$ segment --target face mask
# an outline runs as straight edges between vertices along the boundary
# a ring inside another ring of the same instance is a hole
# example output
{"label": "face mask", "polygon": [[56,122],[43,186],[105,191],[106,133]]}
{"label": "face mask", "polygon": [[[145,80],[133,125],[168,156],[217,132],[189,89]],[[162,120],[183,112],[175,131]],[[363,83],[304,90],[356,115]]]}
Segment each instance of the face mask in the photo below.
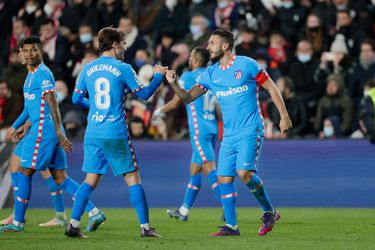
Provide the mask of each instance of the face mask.
{"label": "face mask", "polygon": [[375,57],[373,58],[367,59],[363,59],[360,55],[359,60],[359,61],[362,67],[367,70],[368,69],[372,66],[373,63],[375,63]]}
{"label": "face mask", "polygon": [[193,0],[191,1],[195,4],[198,4],[203,2],[203,0]]}
{"label": "face mask", "polygon": [[144,65],[146,64],[146,62],[142,60],[138,59],[135,59],[134,61],[135,67],[136,65],[139,69],[140,68]]}
{"label": "face mask", "polygon": [[364,90],[363,95],[364,97],[369,96],[369,92],[371,91],[368,90]]}
{"label": "face mask", "polygon": [[91,42],[93,38],[91,33],[85,33],[79,36],[79,38],[81,43],[86,43]]}
{"label": "face mask", "polygon": [[289,9],[293,7],[294,5],[294,3],[292,2],[283,2],[282,5],[284,8]]}
{"label": "face mask", "polygon": [[312,56],[308,54],[297,54],[297,57],[300,62],[305,63],[310,61]]}
{"label": "face mask", "polygon": [[309,29],[309,31],[314,32],[318,32],[319,31],[319,27],[312,27],[307,29]]}
{"label": "face mask", "polygon": [[334,135],[334,131],[333,127],[324,127],[323,130],[324,136],[328,138],[332,137]]}
{"label": "face mask", "polygon": [[190,32],[191,32],[193,36],[199,35],[201,33],[201,29],[199,25],[190,25]]}
{"label": "face mask", "polygon": [[338,10],[343,10],[347,9],[347,5],[345,4],[341,4],[336,6]]}
{"label": "face mask", "polygon": [[50,16],[52,14],[53,10],[51,6],[47,4],[46,4],[43,9],[47,16]]}
{"label": "face mask", "polygon": [[218,4],[219,9],[223,9],[227,7],[228,6],[228,2],[227,1],[223,1],[219,3]]}
{"label": "face mask", "polygon": [[37,5],[31,4],[30,4],[25,7],[27,8],[25,8],[27,13],[30,14],[36,11],[37,7]]}
{"label": "face mask", "polygon": [[56,94],[56,98],[58,103],[59,103],[65,99],[66,98],[65,94],[61,93],[63,92],[57,91]]}
{"label": "face mask", "polygon": [[166,7],[171,10],[172,9],[174,9],[177,4],[177,1],[175,0],[166,0],[165,3]]}

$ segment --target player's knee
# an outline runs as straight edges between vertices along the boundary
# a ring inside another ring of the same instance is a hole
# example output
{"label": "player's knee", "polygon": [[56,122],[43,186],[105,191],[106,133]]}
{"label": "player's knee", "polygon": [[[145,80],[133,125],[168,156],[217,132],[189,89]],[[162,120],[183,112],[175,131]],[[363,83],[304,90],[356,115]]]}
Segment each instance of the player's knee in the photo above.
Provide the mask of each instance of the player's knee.
{"label": "player's knee", "polygon": [[128,186],[137,185],[135,184],[140,184],[141,182],[140,177],[138,171],[134,171],[132,172],[127,173],[124,175],[124,179]]}
{"label": "player's knee", "polygon": [[229,183],[234,181],[234,177],[230,176],[218,176],[218,179],[219,183]]}
{"label": "player's knee", "polygon": [[21,168],[21,172],[25,175],[28,176],[32,176],[35,172],[35,170],[26,168]]}
{"label": "player's knee", "polygon": [[242,170],[238,171],[237,172],[237,173],[242,182],[247,183],[251,180],[254,174],[252,171]]}
{"label": "player's knee", "polygon": [[216,170],[215,164],[214,161],[210,161],[212,162],[208,162],[203,165],[204,173],[207,175],[211,172],[215,170]]}

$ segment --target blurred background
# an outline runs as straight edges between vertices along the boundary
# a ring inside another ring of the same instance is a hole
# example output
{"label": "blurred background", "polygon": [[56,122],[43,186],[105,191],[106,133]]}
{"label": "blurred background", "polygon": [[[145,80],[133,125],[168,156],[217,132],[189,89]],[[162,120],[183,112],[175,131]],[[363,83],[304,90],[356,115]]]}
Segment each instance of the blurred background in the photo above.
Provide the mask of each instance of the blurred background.
{"label": "blurred background", "polygon": [[[71,175],[82,181],[81,168],[83,154],[82,142],[86,123],[86,111],[72,104],[71,97],[76,78],[84,65],[98,57],[97,31],[106,26],[118,27],[127,34],[127,50],[124,61],[132,65],[146,86],[152,77],[152,66],[157,63],[176,70],[180,76],[187,69],[190,51],[197,46],[206,46],[210,33],[217,28],[231,29],[235,36],[235,54],[253,57],[266,69],[281,91],[294,126],[294,130],[286,135],[280,135],[278,127],[280,117],[265,90],[260,93],[260,101],[266,125],[266,141],[261,162],[261,175],[268,185],[272,197],[283,206],[375,206],[375,145],[375,114],[375,0],[138,0],[49,0],[45,1],[25,0],[0,0],[0,141],[4,141],[6,130],[23,110],[23,95],[22,90],[27,71],[17,56],[19,41],[31,34],[40,36],[43,43],[44,62],[53,72],[56,80],[57,96],[63,123],[68,137],[75,142],[76,151],[68,156]],[[146,103],[130,93],[126,101],[127,120],[142,169],[143,180],[151,206],[170,206],[182,195],[189,176],[188,167],[191,153],[185,108],[183,104],[176,110],[159,119],[151,119],[153,111],[172,99],[174,92],[168,84],[163,84]],[[0,146],[0,207],[11,204],[10,178],[6,170],[13,145],[3,142]],[[114,179],[109,175],[94,196],[104,201],[98,205],[122,207],[123,203],[113,203],[103,198],[109,189],[124,186],[118,196],[123,196],[121,192],[127,192],[121,178]],[[44,184],[38,175],[34,181],[33,199],[30,205],[38,207],[49,206],[50,201]],[[204,190],[196,205],[209,206],[215,205],[212,193]],[[162,185],[173,186],[170,196],[164,198],[164,203],[151,198],[160,195]],[[245,199],[239,205],[256,205]],[[289,201],[290,194],[297,194],[294,201]],[[126,197],[120,202],[128,202]]]}

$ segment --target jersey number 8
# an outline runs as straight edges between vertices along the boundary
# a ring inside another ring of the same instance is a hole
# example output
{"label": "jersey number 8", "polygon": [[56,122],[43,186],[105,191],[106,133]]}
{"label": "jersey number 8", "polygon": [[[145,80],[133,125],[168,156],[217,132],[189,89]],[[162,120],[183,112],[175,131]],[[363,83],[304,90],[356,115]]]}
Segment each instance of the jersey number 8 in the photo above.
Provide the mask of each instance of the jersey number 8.
{"label": "jersey number 8", "polygon": [[102,78],[98,78],[95,82],[95,103],[97,108],[103,110],[108,109],[110,106],[110,94],[109,96],[110,88],[110,83],[108,79],[106,78],[100,77]]}

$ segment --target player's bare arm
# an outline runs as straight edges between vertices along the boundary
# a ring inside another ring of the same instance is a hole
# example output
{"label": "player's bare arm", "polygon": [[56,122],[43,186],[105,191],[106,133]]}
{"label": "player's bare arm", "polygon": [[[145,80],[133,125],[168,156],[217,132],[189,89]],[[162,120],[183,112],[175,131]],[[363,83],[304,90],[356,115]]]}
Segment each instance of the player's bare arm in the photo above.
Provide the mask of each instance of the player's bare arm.
{"label": "player's bare arm", "polygon": [[282,96],[279,90],[275,84],[272,79],[269,78],[262,86],[264,88],[268,91],[271,96],[272,100],[275,104],[280,114],[281,119],[279,125],[281,134],[283,134],[293,127],[288,113],[286,109],[285,104],[282,98]]}
{"label": "player's bare arm", "polygon": [[73,150],[73,145],[66,137],[62,132],[61,127],[62,125],[61,118],[59,110],[58,105],[54,92],[50,92],[45,94],[45,98],[46,100],[49,105],[51,114],[53,120],[56,133],[59,142],[63,149],[68,152],[72,152]]}
{"label": "player's bare arm", "polygon": [[166,75],[167,80],[170,84],[175,92],[180,98],[182,100],[187,103],[189,103],[193,101],[199,97],[204,94],[204,90],[196,86],[195,86],[188,91],[185,90],[178,84],[176,71],[172,70],[167,70]]}
{"label": "player's bare arm", "polygon": [[16,130],[11,138],[13,142],[19,142],[23,137],[24,139],[24,137],[31,126],[31,124],[29,120],[25,123],[25,124]]}

